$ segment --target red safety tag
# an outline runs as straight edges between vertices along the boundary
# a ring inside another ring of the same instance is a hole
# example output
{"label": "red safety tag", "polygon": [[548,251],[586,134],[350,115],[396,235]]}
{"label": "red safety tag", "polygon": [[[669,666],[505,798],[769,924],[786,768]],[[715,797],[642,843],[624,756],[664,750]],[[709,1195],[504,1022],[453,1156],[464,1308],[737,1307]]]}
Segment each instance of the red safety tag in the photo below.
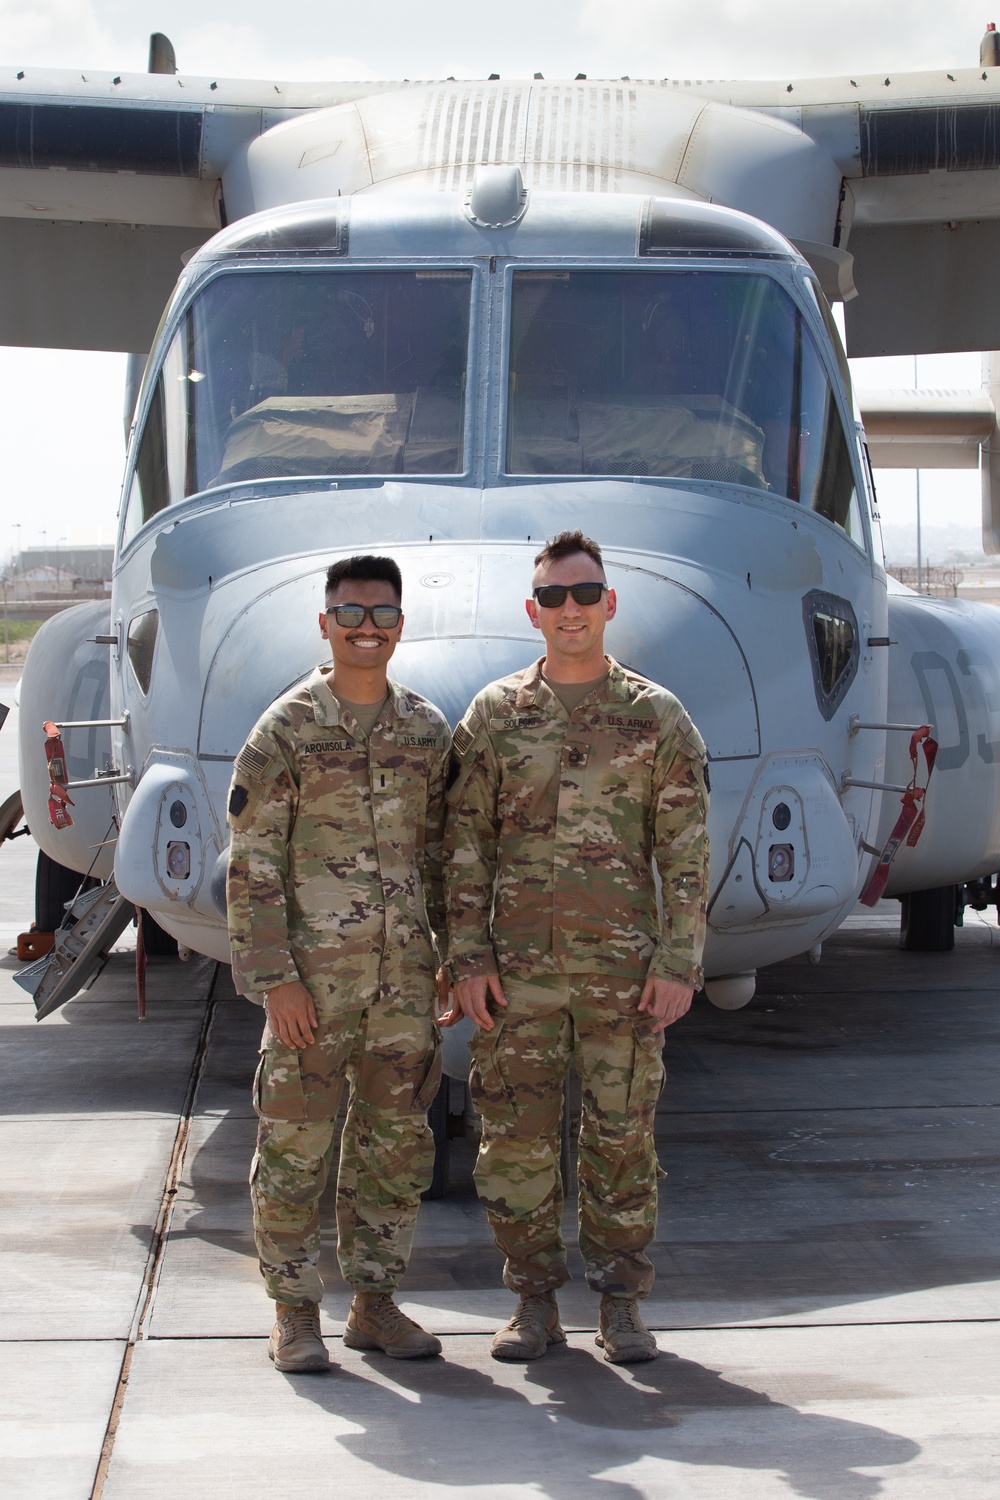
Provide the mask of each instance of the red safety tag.
{"label": "red safety tag", "polygon": [[46,736],[45,751],[50,782],[50,793],[48,804],[50,822],[57,830],[72,826],[73,820],[67,809],[74,804],[66,788],[67,778],[65,752],[61,734],[55,722],[46,721],[42,728]]}
{"label": "red safety tag", "polygon": [[[920,838],[925,822],[925,799],[939,744],[931,737],[930,725],[923,725],[913,733],[910,743],[910,756],[913,769],[910,782],[901,798],[901,811],[859,901],[870,908],[880,900],[887,884],[891,864],[904,840],[908,847],[914,847]],[[923,786],[917,786],[918,749],[922,747],[928,775]]]}

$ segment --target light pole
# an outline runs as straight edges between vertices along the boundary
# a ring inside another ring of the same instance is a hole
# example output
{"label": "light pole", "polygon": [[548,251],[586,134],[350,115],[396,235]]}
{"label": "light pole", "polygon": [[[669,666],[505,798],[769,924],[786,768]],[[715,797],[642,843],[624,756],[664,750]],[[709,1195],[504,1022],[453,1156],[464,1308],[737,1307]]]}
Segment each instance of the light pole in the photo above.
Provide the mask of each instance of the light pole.
{"label": "light pole", "polygon": [[[20,539],[21,523],[10,523],[16,534],[17,558],[16,563],[12,554],[10,576],[14,580],[15,594],[15,600],[17,596],[17,588],[16,581],[20,571],[20,554],[21,550]],[[6,660],[9,660],[8,628],[7,621],[8,617],[7,608],[8,591],[5,583],[4,597],[5,645]]]}

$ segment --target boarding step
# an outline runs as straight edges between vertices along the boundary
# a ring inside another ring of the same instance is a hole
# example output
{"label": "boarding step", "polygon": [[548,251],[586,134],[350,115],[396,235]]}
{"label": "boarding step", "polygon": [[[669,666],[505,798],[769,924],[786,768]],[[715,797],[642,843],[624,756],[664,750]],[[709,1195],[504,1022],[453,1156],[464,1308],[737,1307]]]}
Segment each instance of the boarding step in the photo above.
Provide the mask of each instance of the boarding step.
{"label": "boarding step", "polygon": [[40,1020],[93,983],[109,958],[112,945],[135,917],[135,908],[118,890],[111,879],[105,884],[81,893],[69,907],[67,923],[56,931],[54,947],[51,952],[13,976],[16,983],[34,997],[36,1020]]}

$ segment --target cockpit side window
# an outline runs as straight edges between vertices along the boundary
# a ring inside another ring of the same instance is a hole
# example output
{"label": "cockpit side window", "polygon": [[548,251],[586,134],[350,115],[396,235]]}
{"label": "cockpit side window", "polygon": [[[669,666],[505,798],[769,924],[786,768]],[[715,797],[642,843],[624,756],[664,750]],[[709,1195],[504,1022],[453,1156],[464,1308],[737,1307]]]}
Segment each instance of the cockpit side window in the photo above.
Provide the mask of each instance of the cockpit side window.
{"label": "cockpit side window", "polygon": [[169,504],[169,489],[166,453],[167,449],[164,412],[163,379],[162,374],[156,382],[137,457],[134,485],[142,519],[147,519]]}
{"label": "cockpit side window", "polygon": [[466,269],[414,271],[296,270],[270,269],[221,275],[201,289],[174,334],[155,385],[139,445],[126,519],[126,536],[168,504],[217,485],[266,478],[380,474],[453,474],[462,472],[472,276]]}
{"label": "cockpit side window", "polygon": [[777,281],[763,273],[663,268],[646,271],[514,271],[511,302],[506,470],[509,474],[638,475],[733,484],[777,494],[813,509],[863,543],[850,455],[831,381],[804,313]]}

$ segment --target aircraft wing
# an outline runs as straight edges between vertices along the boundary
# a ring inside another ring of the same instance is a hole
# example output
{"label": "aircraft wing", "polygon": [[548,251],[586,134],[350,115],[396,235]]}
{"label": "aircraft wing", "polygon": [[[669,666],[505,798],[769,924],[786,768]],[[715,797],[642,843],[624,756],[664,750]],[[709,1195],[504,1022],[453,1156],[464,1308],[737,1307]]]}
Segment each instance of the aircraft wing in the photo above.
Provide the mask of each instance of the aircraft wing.
{"label": "aircraft wing", "polygon": [[847,344],[851,356],[980,350],[998,347],[1000,319],[993,283],[1000,238],[1000,67],[842,79],[790,81],[783,85],[740,84],[727,87],[717,95],[735,106],[777,113],[826,147],[844,179],[839,244],[851,253],[858,298],[845,304]]}
{"label": "aircraft wing", "polygon": [[[270,127],[334,105],[360,123],[351,150],[365,154],[363,171],[344,186],[385,188],[397,177],[423,172],[430,186],[442,182],[448,162],[515,161],[530,185],[598,185],[653,192],[658,184],[757,213],[797,240],[832,295],[846,297],[847,347],[852,355],[1000,348],[1000,317],[991,274],[1000,256],[1000,72],[1000,67],[876,77],[743,83],[661,81],[316,84],[195,78],[179,75],[0,69],[0,343],[140,352],[147,349],[185,254],[226,222],[226,173]],[[483,156],[485,123],[501,94],[525,128],[491,135]],[[333,190],[327,165],[318,177],[303,173],[303,196]],[[796,213],[795,194],[815,196],[811,218]],[[808,175],[784,177],[782,152]],[[584,170],[566,178],[566,155]],[[410,108],[413,129],[398,128]],[[388,125],[379,146],[379,112]],[[774,139],[759,147],[765,124]],[[233,194],[237,214],[248,207]]]}
{"label": "aircraft wing", "polygon": [[0,342],[15,345],[142,352],[149,349],[164,306],[180,272],[183,254],[201,244],[225,222],[221,185],[223,171],[235,152],[272,126],[301,111],[342,103],[380,86],[248,83],[167,75],[1,69],[0,74]]}

